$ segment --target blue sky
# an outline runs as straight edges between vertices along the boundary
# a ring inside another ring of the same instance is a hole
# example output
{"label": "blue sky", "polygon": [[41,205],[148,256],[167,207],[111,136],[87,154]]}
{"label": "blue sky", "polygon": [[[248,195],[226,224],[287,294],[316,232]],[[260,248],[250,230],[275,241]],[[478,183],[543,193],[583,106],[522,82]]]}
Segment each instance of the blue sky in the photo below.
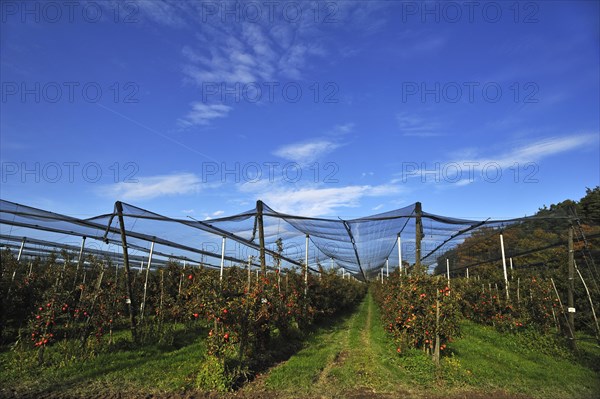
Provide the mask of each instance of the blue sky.
{"label": "blue sky", "polygon": [[357,217],[395,209],[421,200],[425,211],[456,217],[494,218],[530,215],[543,205],[584,196],[586,187],[600,185],[599,2],[443,2],[332,1],[328,2],[169,2],[149,0],[117,2],[2,2],[0,148],[3,199],[80,217],[110,212],[116,199],[170,216],[204,218],[234,214],[254,207],[258,198],[277,210],[311,216]]}

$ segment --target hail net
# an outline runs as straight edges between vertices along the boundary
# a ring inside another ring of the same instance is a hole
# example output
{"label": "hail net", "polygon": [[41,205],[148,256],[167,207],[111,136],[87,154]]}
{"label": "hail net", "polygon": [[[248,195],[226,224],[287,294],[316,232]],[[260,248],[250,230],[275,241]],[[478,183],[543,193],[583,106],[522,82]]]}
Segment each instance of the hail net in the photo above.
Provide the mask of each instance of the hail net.
{"label": "hail net", "polygon": [[[290,268],[302,268],[306,262],[313,273],[331,268],[349,273],[362,280],[371,279],[383,270],[392,271],[400,266],[400,251],[403,266],[409,267],[417,262],[417,229],[420,223],[420,264],[432,269],[436,266],[438,257],[464,241],[471,234],[481,228],[501,228],[506,225],[523,222],[531,218],[500,220],[470,220],[447,217],[421,211],[418,203],[376,215],[354,219],[315,218],[281,213],[257,201],[257,207],[232,216],[200,221],[188,218],[167,217],[133,205],[122,203],[123,224],[129,257],[133,268],[147,264],[152,247],[152,268],[161,267],[172,259],[192,266],[221,267],[241,266],[260,267],[260,217],[262,220],[266,263],[269,268],[280,268],[284,272]],[[111,212],[90,218],[80,219],[0,199],[0,245],[27,257],[41,257],[64,251],[79,252],[83,246],[86,254],[92,254],[122,265],[123,259],[122,235],[116,206]]]}

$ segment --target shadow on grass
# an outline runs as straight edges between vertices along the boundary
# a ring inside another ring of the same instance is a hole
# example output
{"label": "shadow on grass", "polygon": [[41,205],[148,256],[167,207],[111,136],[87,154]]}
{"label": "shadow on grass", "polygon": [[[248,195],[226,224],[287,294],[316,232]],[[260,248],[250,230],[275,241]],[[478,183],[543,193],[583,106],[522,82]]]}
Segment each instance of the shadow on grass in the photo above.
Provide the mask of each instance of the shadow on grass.
{"label": "shadow on grass", "polygon": [[237,380],[234,386],[234,390],[238,390],[248,383],[253,381],[257,375],[262,374],[278,364],[288,360],[306,346],[315,344],[314,337],[323,332],[333,332],[344,326],[348,319],[352,316],[363,299],[363,298],[352,306],[331,316],[322,318],[315,323],[308,327],[305,331],[295,330],[285,337],[280,335],[275,336],[271,341],[268,348],[253,361],[249,366],[251,373],[245,377],[248,378]]}
{"label": "shadow on grass", "polygon": [[[55,368],[51,366],[44,369],[27,370],[24,374],[23,379],[32,380],[25,394],[17,395],[17,397],[32,398],[51,396],[59,394],[76,392],[86,386],[98,386],[97,382],[109,381],[106,387],[108,391],[115,389],[120,390],[126,388],[123,381],[135,381],[149,375],[149,388],[156,380],[152,376],[160,377],[167,374],[173,369],[177,369],[179,365],[192,363],[190,359],[196,359],[199,363],[204,355],[204,339],[207,335],[208,329],[202,326],[195,326],[190,328],[173,330],[168,343],[157,341],[137,345],[124,337],[128,335],[126,331],[115,331],[117,341],[107,349],[94,358],[88,360],[75,362]],[[139,386],[142,390],[148,387]],[[114,380],[114,385],[109,382]]]}

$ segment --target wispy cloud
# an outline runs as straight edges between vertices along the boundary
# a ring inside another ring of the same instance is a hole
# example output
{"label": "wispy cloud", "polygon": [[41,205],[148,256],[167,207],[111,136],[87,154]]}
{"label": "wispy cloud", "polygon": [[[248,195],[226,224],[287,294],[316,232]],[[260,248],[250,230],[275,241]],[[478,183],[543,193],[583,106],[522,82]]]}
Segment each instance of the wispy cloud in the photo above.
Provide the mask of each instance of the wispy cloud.
{"label": "wispy cloud", "polygon": [[547,157],[570,151],[590,145],[596,145],[597,148],[599,138],[598,134],[579,134],[575,135],[558,137],[548,137],[516,147],[504,153],[495,156],[467,158],[462,160],[456,161],[459,164],[473,165],[475,169],[482,168],[493,163],[497,164],[501,168],[507,168],[512,166],[516,163],[523,164],[530,162],[537,162]]}
{"label": "wispy cloud", "polygon": [[181,173],[179,174],[163,175],[144,177],[139,177],[137,183],[132,183],[121,182],[100,187],[97,192],[101,195],[116,199],[129,200],[145,200],[165,196],[183,195],[197,192],[200,188],[201,179],[193,173]]}
{"label": "wispy cloud", "polygon": [[188,127],[200,125],[208,125],[212,119],[225,117],[231,111],[232,107],[222,104],[206,104],[199,102],[192,103],[192,108],[184,118],[179,119],[179,124],[184,127]]}
{"label": "wispy cloud", "polygon": [[441,136],[440,125],[439,123],[431,119],[427,120],[421,117],[414,115],[410,115],[406,113],[400,113],[396,115],[396,119],[403,136],[410,137],[408,136],[417,137],[434,137]]}
{"label": "wispy cloud", "polygon": [[336,215],[342,209],[360,206],[360,200],[366,197],[384,197],[401,193],[401,187],[387,184],[377,185],[352,185],[340,187],[329,187],[315,186],[299,188],[272,184],[260,186],[247,185],[242,190],[250,193],[261,199],[276,210],[281,212],[315,217]]}
{"label": "wispy cloud", "polygon": [[310,140],[284,145],[276,149],[273,154],[279,157],[305,165],[309,164],[332,152],[345,144],[341,141],[342,137],[347,135],[354,130],[354,123],[347,123],[345,124],[336,125],[321,137],[315,138]]}
{"label": "wispy cloud", "polygon": [[318,139],[317,140],[300,143],[296,143],[283,146],[274,151],[274,155],[278,156],[282,158],[302,164],[308,164],[313,162],[330,153],[342,145],[333,141]]}

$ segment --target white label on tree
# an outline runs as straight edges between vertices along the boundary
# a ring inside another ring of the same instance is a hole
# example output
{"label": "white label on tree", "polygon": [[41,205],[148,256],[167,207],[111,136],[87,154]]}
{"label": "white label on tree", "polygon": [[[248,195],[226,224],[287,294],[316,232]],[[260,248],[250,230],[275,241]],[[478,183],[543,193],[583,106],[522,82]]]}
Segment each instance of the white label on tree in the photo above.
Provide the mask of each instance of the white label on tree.
{"label": "white label on tree", "polygon": [[577,310],[573,307],[568,307],[568,312],[571,313],[575,313],[576,311]]}
{"label": "white label on tree", "polygon": [[127,298],[125,301],[126,304],[130,304],[131,303],[131,299]]}

